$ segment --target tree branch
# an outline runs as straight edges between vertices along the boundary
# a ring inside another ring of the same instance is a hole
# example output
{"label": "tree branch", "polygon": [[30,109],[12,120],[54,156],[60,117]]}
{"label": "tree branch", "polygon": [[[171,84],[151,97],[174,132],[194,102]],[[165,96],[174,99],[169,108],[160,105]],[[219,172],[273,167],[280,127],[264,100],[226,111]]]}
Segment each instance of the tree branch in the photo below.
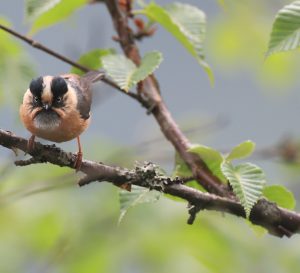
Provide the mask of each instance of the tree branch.
{"label": "tree branch", "polygon": [[[178,178],[173,179],[163,175],[158,171],[158,167],[151,163],[146,163],[131,170],[123,168],[115,167],[83,159],[81,171],[87,175],[81,181],[85,182],[78,185],[82,186],[93,181],[106,181],[118,186],[128,183],[144,187],[153,190],[157,190],[187,200],[194,210],[194,212],[190,211],[191,215],[195,218],[196,213],[203,209],[224,212],[245,218],[245,213],[243,207],[236,201],[228,198],[217,196],[213,194],[203,193],[193,188],[183,185],[183,181]],[[296,233],[300,233],[300,214],[278,207],[275,204],[264,199],[260,199],[251,212],[250,221],[267,229],[272,234],[280,237],[285,236],[289,237]],[[76,159],[76,155],[71,153],[67,153],[54,145],[43,145],[36,141],[33,149],[29,154],[34,158],[26,162],[34,164],[41,162],[48,162],[63,167],[74,168],[74,163]],[[0,129],[0,145],[12,150],[18,149],[27,152],[27,140],[17,136],[10,132],[6,131]]]}
{"label": "tree branch", "polygon": [[[160,126],[161,130],[165,136],[172,144],[181,157],[190,167],[196,180],[208,190],[208,191],[216,194],[222,196],[232,197],[232,194],[226,186],[216,177],[212,174],[205,164],[199,157],[188,152],[188,150],[191,146],[191,144],[182,132],[172,117],[171,114],[163,101],[161,97],[158,85],[154,76],[151,76],[146,78],[143,82],[141,90],[142,95],[144,95],[143,100],[153,107],[152,113]],[[138,65],[139,65],[141,60],[139,52],[134,40],[134,35],[129,27],[125,16],[123,15],[118,6],[117,1],[113,0],[105,0],[106,5],[111,15],[115,29],[119,36],[119,42],[126,56]]]}

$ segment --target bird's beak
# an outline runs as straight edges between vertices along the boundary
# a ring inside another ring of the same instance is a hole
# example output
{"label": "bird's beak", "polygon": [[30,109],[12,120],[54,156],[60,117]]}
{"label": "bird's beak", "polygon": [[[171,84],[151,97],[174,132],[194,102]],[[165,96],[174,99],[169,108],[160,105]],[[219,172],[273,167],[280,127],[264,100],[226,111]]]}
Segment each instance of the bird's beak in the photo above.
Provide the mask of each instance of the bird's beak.
{"label": "bird's beak", "polygon": [[43,105],[43,109],[47,110],[52,106],[48,103],[44,103]]}

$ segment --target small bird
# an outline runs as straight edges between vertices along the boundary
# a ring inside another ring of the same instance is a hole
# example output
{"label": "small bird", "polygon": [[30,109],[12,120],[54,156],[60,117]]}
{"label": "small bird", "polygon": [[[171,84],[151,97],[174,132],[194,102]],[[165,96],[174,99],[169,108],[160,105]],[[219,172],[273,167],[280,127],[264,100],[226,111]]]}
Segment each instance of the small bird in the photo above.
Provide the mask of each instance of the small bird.
{"label": "small bird", "polygon": [[78,146],[78,152],[74,167],[79,171],[82,161],[82,150],[80,140],[81,133],[86,130],[89,125],[91,116],[90,111],[92,99],[91,84],[102,79],[105,75],[101,72],[95,71],[91,71],[82,76],[74,74],[67,74],[56,76],[43,76],[32,80],[23,98],[23,102],[20,107],[20,117],[24,125],[32,135],[28,141],[27,149],[30,151],[34,148],[34,140],[36,136],[54,142],[65,142],[77,138]]}

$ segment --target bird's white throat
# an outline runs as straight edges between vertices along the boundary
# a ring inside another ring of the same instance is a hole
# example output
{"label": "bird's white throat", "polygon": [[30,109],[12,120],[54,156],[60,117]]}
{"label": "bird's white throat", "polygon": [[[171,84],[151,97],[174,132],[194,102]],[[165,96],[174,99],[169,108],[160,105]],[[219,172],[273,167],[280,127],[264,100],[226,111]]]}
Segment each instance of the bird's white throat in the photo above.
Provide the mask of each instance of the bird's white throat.
{"label": "bird's white throat", "polygon": [[57,113],[56,112],[47,110],[48,111],[42,111],[39,113],[37,115],[34,119],[34,126],[39,129],[41,130],[45,130],[49,131],[57,129],[59,126],[61,121]]}

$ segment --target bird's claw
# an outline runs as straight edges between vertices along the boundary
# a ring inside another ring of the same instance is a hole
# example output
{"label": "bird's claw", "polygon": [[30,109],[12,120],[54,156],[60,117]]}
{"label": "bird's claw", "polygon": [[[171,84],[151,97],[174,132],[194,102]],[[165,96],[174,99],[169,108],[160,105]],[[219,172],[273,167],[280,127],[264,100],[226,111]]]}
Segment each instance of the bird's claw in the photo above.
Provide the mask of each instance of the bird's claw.
{"label": "bird's claw", "polygon": [[74,167],[76,170],[76,172],[80,171],[81,165],[82,165],[82,161],[83,157],[82,152],[78,152],[76,158],[74,165]]}
{"label": "bird's claw", "polygon": [[33,135],[28,139],[27,146],[27,153],[29,153],[33,151],[35,147],[35,141],[34,143],[35,139],[35,136]]}

